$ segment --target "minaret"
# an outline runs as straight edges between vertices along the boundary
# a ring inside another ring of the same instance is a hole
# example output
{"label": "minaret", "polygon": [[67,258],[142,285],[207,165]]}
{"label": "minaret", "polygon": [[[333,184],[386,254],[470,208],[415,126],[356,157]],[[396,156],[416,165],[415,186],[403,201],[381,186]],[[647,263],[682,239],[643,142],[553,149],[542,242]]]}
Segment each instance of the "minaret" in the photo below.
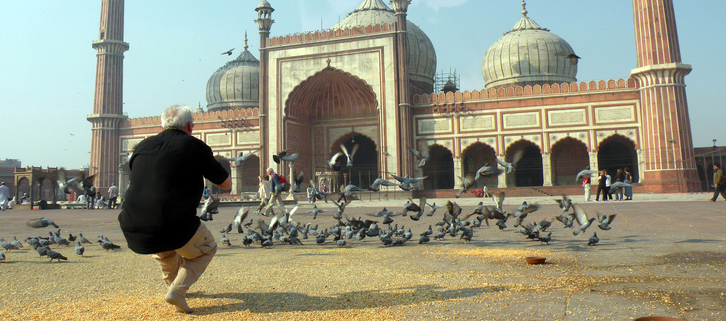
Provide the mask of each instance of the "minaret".
{"label": "minaret", "polygon": [[119,127],[126,118],[123,114],[123,53],[129,49],[129,44],[123,41],[124,25],[124,0],[102,0],[99,35],[99,40],[92,42],[92,47],[97,50],[97,66],[93,114],[87,115],[87,120],[92,123],[92,136],[89,175],[97,174],[94,184],[97,188],[105,190],[113,183],[117,182],[120,157]]}
{"label": "minaret", "polygon": [[396,98],[398,109],[398,127],[400,140],[398,146],[398,154],[401,159],[398,170],[399,176],[409,175],[413,176],[413,160],[408,148],[418,149],[418,146],[414,146],[413,139],[413,131],[410,99],[409,94],[408,49],[407,18],[407,10],[411,0],[391,0],[390,3],[395,13],[396,21],[396,46],[397,86],[398,94]]}
{"label": "minaret", "polygon": [[694,157],[684,78],[692,70],[690,65],[681,63],[681,59],[673,4],[671,0],[633,0],[635,34],[638,68],[631,70],[631,76],[639,82],[642,129],[641,149],[644,170],[642,180],[649,192],[679,192],[693,191],[699,186]]}
{"label": "minaret", "polygon": [[269,37],[271,26],[274,22],[271,15],[274,10],[267,0],[262,0],[255,10],[258,14],[258,19],[254,21],[257,23],[260,36],[260,59],[259,80],[259,120],[260,142],[262,148],[260,151],[260,173],[264,173],[269,161],[271,163],[271,156],[270,152],[277,152],[269,150],[269,121],[268,114],[269,110],[268,93],[268,54],[266,48],[266,42]]}

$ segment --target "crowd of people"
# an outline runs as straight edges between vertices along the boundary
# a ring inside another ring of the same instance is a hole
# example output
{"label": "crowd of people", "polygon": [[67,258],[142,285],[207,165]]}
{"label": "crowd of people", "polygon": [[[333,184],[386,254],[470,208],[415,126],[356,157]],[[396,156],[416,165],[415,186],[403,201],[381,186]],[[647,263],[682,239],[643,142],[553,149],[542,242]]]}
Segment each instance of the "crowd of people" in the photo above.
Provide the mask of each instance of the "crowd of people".
{"label": "crowd of people", "polygon": [[[613,178],[609,175],[607,170],[603,170],[598,173],[597,179],[598,187],[596,193],[595,201],[600,201],[601,194],[603,201],[613,200],[613,193],[615,196],[615,200],[619,201],[628,200],[632,200],[633,198],[632,186],[619,187],[612,192],[610,192],[613,182],[621,182],[628,184],[633,183],[633,177],[630,168],[626,167],[622,169],[618,169],[613,181]],[[585,195],[585,201],[589,202],[591,197],[591,177],[588,176],[583,178],[583,184]]]}

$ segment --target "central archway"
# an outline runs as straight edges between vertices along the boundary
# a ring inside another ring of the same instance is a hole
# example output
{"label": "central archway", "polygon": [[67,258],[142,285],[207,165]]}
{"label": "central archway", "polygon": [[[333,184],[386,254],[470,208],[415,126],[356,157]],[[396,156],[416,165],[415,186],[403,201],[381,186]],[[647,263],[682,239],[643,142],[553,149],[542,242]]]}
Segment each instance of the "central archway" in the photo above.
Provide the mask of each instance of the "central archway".
{"label": "central archway", "polygon": [[450,150],[440,145],[435,144],[429,147],[429,159],[423,168],[423,175],[428,177],[423,182],[424,189],[449,189],[454,188],[454,169],[453,156]]}
{"label": "central archway", "polygon": [[[359,143],[360,148],[354,159],[354,166],[345,172],[349,176],[348,181],[365,188],[371,180],[377,177],[379,155],[376,148],[379,132],[379,119],[378,102],[372,87],[363,80],[347,72],[328,66],[300,83],[290,93],[285,103],[285,114],[282,146],[287,150],[298,152],[300,156],[295,165],[297,169],[311,174],[330,171],[326,164],[334,154],[338,152],[342,143],[351,150],[354,143]],[[341,173],[338,183],[342,184],[344,180]]]}
{"label": "central archway", "polygon": [[[467,175],[474,175],[478,170],[480,168],[487,164],[491,166],[497,166],[496,157],[496,153],[492,147],[480,142],[475,142],[467,147],[462,153],[463,163],[464,177]],[[496,188],[498,184],[498,177],[481,177],[476,181],[476,186],[479,187],[487,186],[489,188]]]}

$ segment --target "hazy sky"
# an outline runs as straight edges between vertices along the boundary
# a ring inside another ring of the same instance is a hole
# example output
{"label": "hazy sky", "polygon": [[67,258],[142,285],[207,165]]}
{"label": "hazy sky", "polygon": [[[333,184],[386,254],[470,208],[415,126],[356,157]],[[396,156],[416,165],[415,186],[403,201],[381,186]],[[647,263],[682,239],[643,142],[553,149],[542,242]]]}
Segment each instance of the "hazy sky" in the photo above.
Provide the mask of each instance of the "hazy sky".
{"label": "hazy sky", "polygon": [[[91,46],[91,42],[98,39],[101,1],[1,0],[0,5],[0,118],[1,138],[0,159],[11,158],[21,160],[23,166],[61,166],[79,168],[89,163],[91,125],[85,117],[92,112],[97,53]],[[155,116],[172,104],[206,107],[205,84],[213,72],[238,55],[243,46],[244,32],[248,30],[250,51],[258,58],[259,35],[255,24],[257,0],[223,0],[201,1],[157,0],[150,1],[128,0],[125,4],[125,40],[131,45],[124,58],[124,111],[131,117]],[[581,58],[578,68],[577,81],[626,78],[636,66],[632,6],[631,0],[588,1],[576,0],[542,1],[532,0],[527,3],[528,16],[540,25],[566,40]],[[408,19],[426,32],[436,48],[438,70],[455,70],[461,75],[461,90],[481,89],[485,86],[480,68],[485,51],[521,18],[521,0],[412,0]],[[726,98],[726,90],[718,89],[726,72],[723,58],[726,48],[721,22],[726,14],[726,0],[674,1],[683,63],[691,64],[694,70],[686,77],[687,91],[694,146],[712,146],[712,139],[718,139],[717,145],[726,145],[726,110],[722,105]],[[274,8],[271,36],[330,28],[360,4],[363,0],[268,0]],[[230,48],[236,48],[232,56],[219,55]]]}

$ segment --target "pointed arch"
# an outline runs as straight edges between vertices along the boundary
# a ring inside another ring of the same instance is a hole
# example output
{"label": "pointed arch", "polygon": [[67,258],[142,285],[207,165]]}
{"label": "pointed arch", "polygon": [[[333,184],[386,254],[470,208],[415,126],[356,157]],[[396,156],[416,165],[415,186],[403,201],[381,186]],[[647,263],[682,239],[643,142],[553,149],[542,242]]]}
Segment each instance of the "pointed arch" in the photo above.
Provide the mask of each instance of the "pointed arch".
{"label": "pointed arch", "polygon": [[551,149],[551,158],[553,170],[553,175],[552,184],[558,186],[567,185],[571,185],[575,184],[575,178],[578,172],[589,165],[589,155],[587,151],[587,147],[583,142],[578,139],[570,137],[564,137],[556,142]]}
{"label": "pointed arch", "polygon": [[[367,188],[373,180],[377,178],[379,174],[378,169],[378,153],[376,143],[369,137],[363,134],[355,132],[350,132],[337,139],[330,147],[329,155],[326,159],[328,160],[341,150],[340,145],[344,145],[349,152],[352,152],[354,145],[358,144],[358,150],[353,156],[353,167],[347,167],[347,158],[343,154],[336,159],[336,164],[342,167],[338,172],[338,183],[341,184],[351,183],[361,188]],[[338,188],[338,186],[332,186],[332,188]]]}
{"label": "pointed arch", "polygon": [[[474,142],[465,148],[462,153],[463,166],[463,176],[476,173],[477,170],[486,164],[490,164],[490,166],[496,166],[496,153],[493,147],[487,144],[480,142]],[[498,177],[481,177],[476,181],[476,186],[480,187],[485,186],[495,188],[498,184]]]}
{"label": "pointed arch", "polygon": [[423,168],[423,175],[428,177],[423,182],[424,189],[450,189],[454,188],[454,170],[453,155],[451,151],[445,147],[438,144],[429,145],[429,152],[430,158]]}
{"label": "pointed arch", "polygon": [[[598,164],[599,170],[606,170],[610,173],[616,173],[618,169],[629,167],[634,175],[638,173],[638,168],[637,155],[634,142],[627,137],[619,134],[613,134],[600,142],[598,146]],[[633,181],[637,182],[638,178],[634,177]]]}
{"label": "pointed arch", "polygon": [[514,155],[520,152],[523,153],[521,158],[517,163],[516,169],[507,175],[507,186],[514,186],[518,187],[525,186],[542,186],[544,182],[543,175],[543,166],[540,147],[528,140],[520,139],[509,146],[506,151],[505,160],[510,163],[514,161]]}

